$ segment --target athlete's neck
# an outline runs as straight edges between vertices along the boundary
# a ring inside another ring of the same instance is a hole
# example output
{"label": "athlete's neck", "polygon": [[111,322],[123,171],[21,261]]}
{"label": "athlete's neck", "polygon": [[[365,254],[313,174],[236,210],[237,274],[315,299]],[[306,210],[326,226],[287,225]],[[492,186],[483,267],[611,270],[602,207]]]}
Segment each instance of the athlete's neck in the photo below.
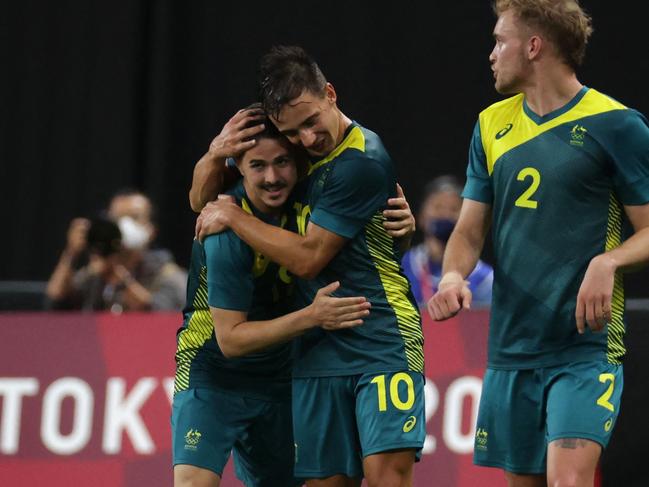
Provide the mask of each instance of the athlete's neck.
{"label": "athlete's neck", "polygon": [[562,107],[572,100],[583,87],[577,78],[574,72],[564,65],[560,65],[554,69],[540,70],[537,74],[528,84],[523,91],[527,105],[536,114],[542,117]]}
{"label": "athlete's neck", "polygon": [[336,141],[336,147],[342,142],[345,136],[346,129],[351,125],[352,121],[343,113],[337,108],[338,114],[338,131]]}

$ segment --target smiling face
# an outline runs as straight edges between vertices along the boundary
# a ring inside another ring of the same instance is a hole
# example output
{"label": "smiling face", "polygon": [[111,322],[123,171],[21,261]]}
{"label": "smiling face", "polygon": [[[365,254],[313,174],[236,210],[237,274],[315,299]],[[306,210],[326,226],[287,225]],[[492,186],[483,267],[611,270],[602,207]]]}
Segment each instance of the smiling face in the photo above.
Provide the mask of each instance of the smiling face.
{"label": "smiling face", "polygon": [[495,89],[502,94],[513,94],[521,92],[524,84],[530,72],[530,62],[525,54],[529,37],[528,29],[516,16],[512,10],[506,10],[500,14],[493,32],[495,40],[495,45],[489,57],[495,80]]}
{"label": "smiling face", "polygon": [[274,214],[280,212],[282,207],[296,183],[297,179],[296,161],[289,144],[285,139],[269,138],[260,138],[254,146],[246,151],[238,160],[237,165],[244,179],[244,186],[247,194],[254,206],[263,213]]}
{"label": "smiling face", "polygon": [[329,154],[339,144],[341,137],[341,126],[340,113],[336,106],[336,94],[332,85],[327,83],[322,96],[305,90],[301,95],[285,104],[281,109],[277,117],[271,117],[272,121],[280,132],[292,143],[303,148],[313,157],[323,157]]}

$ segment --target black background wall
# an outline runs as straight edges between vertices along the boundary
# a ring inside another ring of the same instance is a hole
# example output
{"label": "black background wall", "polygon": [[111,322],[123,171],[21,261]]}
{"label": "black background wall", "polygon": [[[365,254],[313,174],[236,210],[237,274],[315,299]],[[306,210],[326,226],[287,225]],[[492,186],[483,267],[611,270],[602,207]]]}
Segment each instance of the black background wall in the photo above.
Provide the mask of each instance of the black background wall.
{"label": "black background wall", "polygon": [[[398,165],[399,177],[412,203],[417,204],[426,180],[443,173],[464,174],[469,138],[479,110],[497,99],[487,58],[491,50],[494,19],[486,0],[458,0],[451,2],[348,2],[98,1],[4,1],[0,23],[2,65],[0,109],[0,177],[2,233],[0,259],[0,279],[47,279],[64,243],[66,228],[71,217],[90,215],[105,205],[111,193],[122,187],[137,187],[151,195],[159,210],[159,245],[171,248],[181,263],[187,263],[194,220],[187,199],[192,167],[233,111],[253,101],[257,59],[274,43],[300,43],[312,53],[337,89],[343,112],[380,133]],[[649,73],[646,3],[627,0],[614,3],[592,0],[583,3],[593,15],[596,29],[581,76],[582,81],[649,115],[646,84]],[[645,295],[646,273],[630,285],[634,294]]]}

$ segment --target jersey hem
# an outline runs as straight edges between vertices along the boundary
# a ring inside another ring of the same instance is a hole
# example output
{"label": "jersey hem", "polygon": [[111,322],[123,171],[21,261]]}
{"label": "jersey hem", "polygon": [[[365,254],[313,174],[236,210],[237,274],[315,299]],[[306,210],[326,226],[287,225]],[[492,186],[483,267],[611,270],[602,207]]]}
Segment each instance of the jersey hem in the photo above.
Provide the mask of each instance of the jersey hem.
{"label": "jersey hem", "polygon": [[[177,392],[184,392],[196,389],[202,389],[227,395],[231,394],[235,394],[240,397],[270,403],[283,403],[291,400],[292,395],[291,388],[291,382],[290,380],[280,385],[276,385],[274,389],[266,392],[262,387],[257,388],[255,384],[246,384],[246,388],[234,383],[225,385],[221,384],[200,382],[198,383],[190,383],[190,387]],[[261,382],[258,386],[264,386]]]}
{"label": "jersey hem", "polygon": [[326,377],[335,377],[354,376],[366,374],[376,374],[398,372],[412,372],[424,374],[423,370],[421,371],[412,369],[408,367],[400,367],[397,366],[393,367],[384,368],[360,369],[330,370],[312,372],[305,372],[297,374],[293,374],[292,379],[298,379],[319,378]]}
{"label": "jersey hem", "polygon": [[548,368],[570,364],[574,364],[586,362],[597,362],[608,363],[612,365],[622,365],[621,361],[618,363],[612,363],[606,356],[604,352],[599,351],[590,355],[582,356],[575,359],[571,359],[567,358],[545,362],[545,361],[527,363],[505,364],[495,364],[488,361],[485,368],[496,370],[526,370]]}

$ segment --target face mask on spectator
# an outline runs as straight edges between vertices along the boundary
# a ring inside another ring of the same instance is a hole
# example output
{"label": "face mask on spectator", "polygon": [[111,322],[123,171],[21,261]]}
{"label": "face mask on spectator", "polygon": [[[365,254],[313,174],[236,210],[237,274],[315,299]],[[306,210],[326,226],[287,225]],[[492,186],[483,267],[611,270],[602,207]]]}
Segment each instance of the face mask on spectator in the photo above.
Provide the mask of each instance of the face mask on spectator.
{"label": "face mask on spectator", "polygon": [[431,219],[426,227],[425,232],[427,236],[432,236],[445,243],[447,242],[453,230],[455,225],[455,221],[448,219]]}
{"label": "face mask on spectator", "polygon": [[122,235],[122,243],[125,248],[131,250],[142,250],[149,242],[151,234],[149,229],[145,226],[137,222],[132,218],[128,216],[123,216],[118,219],[118,225]]}

